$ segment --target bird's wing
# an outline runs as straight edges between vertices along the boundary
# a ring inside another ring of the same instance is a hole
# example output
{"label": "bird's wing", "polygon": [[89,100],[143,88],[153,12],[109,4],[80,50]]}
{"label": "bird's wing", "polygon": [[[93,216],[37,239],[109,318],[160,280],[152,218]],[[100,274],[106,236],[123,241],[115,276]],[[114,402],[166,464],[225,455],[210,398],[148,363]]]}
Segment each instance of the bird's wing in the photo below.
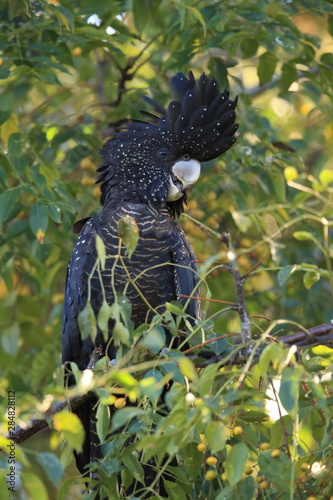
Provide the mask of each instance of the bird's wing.
{"label": "bird's wing", "polygon": [[[184,305],[189,300],[181,296],[183,295],[199,297],[199,291],[197,285],[199,280],[198,269],[196,263],[196,257],[189,241],[183,230],[179,226],[175,225],[177,236],[177,241],[173,249],[172,257],[172,261],[174,265],[174,273],[175,285],[177,300]],[[200,300],[190,299],[187,309],[188,314],[195,319],[200,319]]]}
{"label": "bird's wing", "polygon": [[89,360],[89,352],[85,348],[78,325],[78,315],[84,308],[87,302],[88,292],[88,284],[89,276],[97,258],[95,246],[96,223],[94,218],[90,218],[81,231],[76,243],[68,268],[64,304],[62,343],[62,354],[63,362],[70,361],[75,361],[78,365],[80,369],[85,369]]}

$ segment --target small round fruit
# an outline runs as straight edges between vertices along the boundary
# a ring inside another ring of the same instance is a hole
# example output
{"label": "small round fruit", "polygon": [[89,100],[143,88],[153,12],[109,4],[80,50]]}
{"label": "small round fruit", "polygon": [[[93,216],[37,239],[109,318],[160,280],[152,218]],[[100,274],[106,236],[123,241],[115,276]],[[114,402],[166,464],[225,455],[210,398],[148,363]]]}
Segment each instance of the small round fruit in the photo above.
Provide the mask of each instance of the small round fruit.
{"label": "small round fruit", "polygon": [[126,404],[126,399],[122,397],[119,398],[118,397],[114,403],[115,408],[119,409],[124,407]]}
{"label": "small round fruit", "polygon": [[85,187],[89,187],[93,185],[95,182],[96,181],[92,178],[87,176],[83,176],[81,180],[81,185]]}
{"label": "small round fruit", "polygon": [[92,194],[93,198],[99,198],[101,194],[100,187],[98,186],[94,186],[92,190]]}
{"label": "small round fruit", "polygon": [[263,480],[260,484],[260,488],[263,490],[268,490],[270,488],[270,484],[267,480]]}
{"label": "small round fruit", "polygon": [[241,435],[243,432],[243,428],[240,426],[235,426],[233,430],[233,434],[236,436]]}
{"label": "small round fruit", "polygon": [[94,165],[90,158],[86,157],[80,161],[80,168],[84,170],[88,170],[95,169]]}
{"label": "small round fruit", "polygon": [[217,472],[213,470],[208,470],[210,471],[207,471],[205,475],[205,479],[209,481],[214,480],[217,476]]}
{"label": "small round fruit", "polygon": [[194,406],[197,407],[201,407],[203,405],[203,401],[202,398],[196,398],[194,402]]}
{"label": "small round fruit", "polygon": [[209,456],[208,458],[207,456],[206,463],[207,465],[214,466],[217,464],[217,458],[213,456]]}
{"label": "small round fruit", "polygon": [[256,482],[260,484],[261,483],[264,481],[264,477],[262,475],[258,475],[256,478]]}
{"label": "small round fruit", "polygon": [[225,482],[229,481],[228,480],[227,475],[224,471],[221,475],[221,479]]}
{"label": "small round fruit", "polygon": [[288,167],[284,169],[284,175],[286,180],[288,181],[292,181],[296,179],[297,179],[298,175],[297,169],[294,167]]}
{"label": "small round fruit", "polygon": [[270,444],[266,442],[264,444],[263,442],[260,446],[260,450],[262,451],[266,451],[270,449]]}
{"label": "small round fruit", "polygon": [[278,458],[279,457],[281,452],[280,451],[279,449],[275,449],[271,452],[271,456],[274,458]]}
{"label": "small round fruit", "polygon": [[[306,470],[307,472],[310,468],[310,464],[309,464],[305,462],[301,464],[300,469],[305,472]],[[332,498],[333,500],[333,497]]]}
{"label": "small round fruit", "polygon": [[3,58],[0,57],[0,67],[3,63]]}
{"label": "small round fruit", "polygon": [[202,453],[206,451],[207,447],[208,446],[204,443],[202,442],[197,445],[197,449],[199,452],[203,452]]}
{"label": "small round fruit", "polygon": [[306,500],[316,500],[318,499],[314,496],[309,496],[309,498],[308,496]]}
{"label": "small round fruit", "polygon": [[244,473],[247,475],[251,475],[253,471],[253,468],[251,466],[247,466],[246,468],[245,466]]}
{"label": "small round fruit", "polygon": [[81,55],[82,53],[82,49],[79,47],[75,47],[72,52],[72,55],[75,57],[77,57]]}

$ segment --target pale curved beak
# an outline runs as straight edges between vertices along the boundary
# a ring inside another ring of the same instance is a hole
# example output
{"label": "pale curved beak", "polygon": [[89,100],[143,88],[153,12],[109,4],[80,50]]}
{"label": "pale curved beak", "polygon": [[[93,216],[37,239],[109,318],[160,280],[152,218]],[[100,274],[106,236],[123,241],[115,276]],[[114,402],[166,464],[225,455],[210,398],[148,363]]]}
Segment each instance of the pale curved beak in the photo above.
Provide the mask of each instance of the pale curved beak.
{"label": "pale curved beak", "polygon": [[169,180],[169,187],[167,201],[175,201],[181,198],[184,192],[196,182],[199,178],[201,170],[200,162],[194,159],[187,160],[189,161],[181,160],[175,163],[171,170],[171,174]]}

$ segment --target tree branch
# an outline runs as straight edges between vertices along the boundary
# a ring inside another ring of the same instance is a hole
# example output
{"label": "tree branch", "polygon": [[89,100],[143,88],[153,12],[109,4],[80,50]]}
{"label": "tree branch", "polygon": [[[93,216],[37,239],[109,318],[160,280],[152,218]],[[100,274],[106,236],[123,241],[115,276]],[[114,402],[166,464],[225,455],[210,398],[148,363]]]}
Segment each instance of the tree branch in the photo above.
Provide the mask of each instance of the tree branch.
{"label": "tree branch", "polygon": [[[75,410],[86,401],[93,397],[93,393],[89,392],[88,393],[72,397],[64,401],[53,404],[49,409],[45,411],[41,418],[32,418],[24,428],[18,427],[6,437],[18,444],[23,442],[41,430],[48,426],[50,417],[69,406],[71,410]],[[333,324],[329,323],[316,326],[305,331],[301,331],[277,338],[269,336],[268,341],[281,342],[287,345],[296,345],[298,349],[302,349],[319,345],[333,346]],[[195,362],[197,367],[202,368],[211,364],[218,363],[222,366],[227,365],[244,364],[245,360],[243,356],[239,350],[234,357],[225,361],[225,355],[216,355],[211,351],[203,351],[198,354],[186,354],[187,357]],[[92,354],[87,368],[91,370],[102,356],[103,352],[101,348],[95,348]],[[259,357],[260,352],[259,350],[255,358],[256,362]]]}
{"label": "tree branch", "polygon": [[[60,412],[70,405],[72,411],[76,409],[94,395],[90,392],[84,394],[70,398],[64,401],[58,402],[54,404],[42,414],[44,418],[38,418],[40,414],[36,414],[36,417],[30,419],[26,426],[22,427],[16,427],[14,432],[10,432],[6,437],[18,444],[24,442],[30,437],[48,426],[50,417],[55,414]],[[103,355],[103,350],[99,347],[94,349],[91,355],[87,369],[93,369],[96,363]]]}

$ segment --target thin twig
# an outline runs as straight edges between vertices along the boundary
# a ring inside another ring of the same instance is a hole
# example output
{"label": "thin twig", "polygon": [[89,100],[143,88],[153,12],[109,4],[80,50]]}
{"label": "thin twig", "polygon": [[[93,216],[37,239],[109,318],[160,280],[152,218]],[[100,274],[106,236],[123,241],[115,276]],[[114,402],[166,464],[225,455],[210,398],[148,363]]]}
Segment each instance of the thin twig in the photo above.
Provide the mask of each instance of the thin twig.
{"label": "thin twig", "polygon": [[222,300],[199,297],[188,295],[180,294],[179,297],[196,300],[205,301],[209,302],[225,304],[228,305],[237,307],[236,306],[238,305],[236,303]]}

